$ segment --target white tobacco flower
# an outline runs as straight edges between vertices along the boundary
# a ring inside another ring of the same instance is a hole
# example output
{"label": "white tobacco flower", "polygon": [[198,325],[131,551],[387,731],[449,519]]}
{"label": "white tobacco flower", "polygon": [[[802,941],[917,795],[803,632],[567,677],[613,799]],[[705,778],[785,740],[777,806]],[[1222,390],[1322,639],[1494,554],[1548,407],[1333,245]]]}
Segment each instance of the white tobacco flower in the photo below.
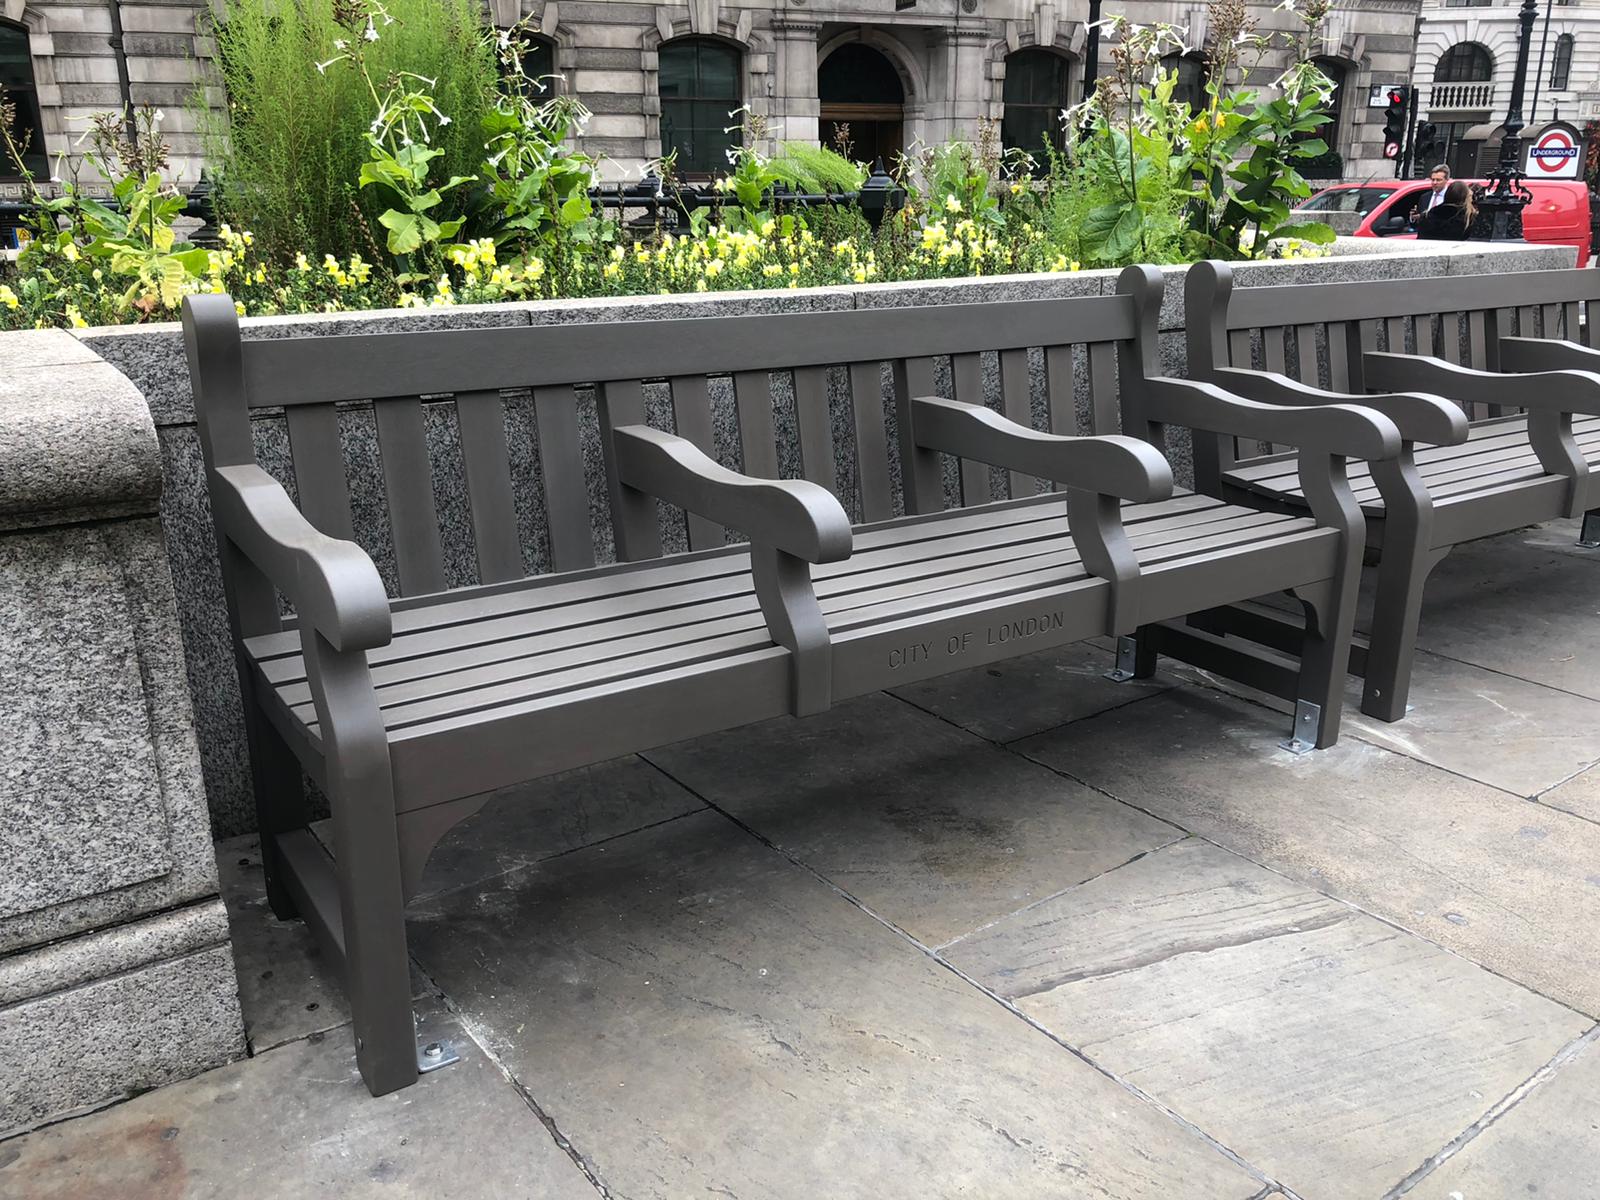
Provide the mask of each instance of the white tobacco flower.
{"label": "white tobacco flower", "polygon": [[368,24],[363,34],[364,39],[368,42],[375,42],[379,40],[379,36],[373,20],[369,17]]}

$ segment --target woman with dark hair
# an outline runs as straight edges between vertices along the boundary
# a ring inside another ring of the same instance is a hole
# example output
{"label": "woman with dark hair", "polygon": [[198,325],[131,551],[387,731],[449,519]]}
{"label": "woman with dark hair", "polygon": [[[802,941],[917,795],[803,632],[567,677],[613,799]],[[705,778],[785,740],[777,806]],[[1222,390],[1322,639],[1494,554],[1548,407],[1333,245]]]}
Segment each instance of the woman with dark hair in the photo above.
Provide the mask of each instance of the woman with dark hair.
{"label": "woman with dark hair", "polygon": [[1467,238],[1475,213],[1470,187],[1465,181],[1455,180],[1449,184],[1440,203],[1421,215],[1417,223],[1417,235],[1418,239],[1463,240]]}

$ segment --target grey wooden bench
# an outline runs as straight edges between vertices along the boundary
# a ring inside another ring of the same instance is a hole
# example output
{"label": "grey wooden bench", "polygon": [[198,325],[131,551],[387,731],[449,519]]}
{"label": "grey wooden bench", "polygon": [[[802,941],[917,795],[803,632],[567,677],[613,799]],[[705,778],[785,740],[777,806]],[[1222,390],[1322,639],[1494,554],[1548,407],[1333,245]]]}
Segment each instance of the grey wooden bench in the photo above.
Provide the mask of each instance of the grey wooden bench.
{"label": "grey wooden bench", "polygon": [[[1370,526],[1368,543],[1381,552],[1370,644],[1354,646],[1351,669],[1364,676],[1363,712],[1393,722],[1406,712],[1419,615],[1428,574],[1458,543],[1552,519],[1584,515],[1583,542],[1600,542],[1600,499],[1589,483],[1590,468],[1600,464],[1600,374],[1599,272],[1573,270],[1234,289],[1226,263],[1200,263],[1189,270],[1186,285],[1189,372],[1256,400],[1289,406],[1357,399],[1394,419],[1406,441],[1401,459],[1352,467],[1352,481]],[[1208,494],[1246,503],[1267,501],[1286,512],[1306,510],[1293,456],[1228,437],[1207,437],[1196,448],[1196,486]],[[1207,624],[1285,645],[1293,636],[1266,611],[1243,609]]]}
{"label": "grey wooden bench", "polygon": [[[344,973],[361,1071],[374,1094],[409,1085],[417,1075],[403,912],[434,844],[497,788],[769,717],[815,713],[846,697],[1105,634],[1121,635],[1243,598],[1287,590],[1303,599],[1314,631],[1298,664],[1274,653],[1200,657],[1298,701],[1295,736],[1320,747],[1335,740],[1364,530],[1345,476],[1344,457],[1394,458],[1401,438],[1387,418],[1345,405],[1295,410],[1237,400],[1213,385],[1156,376],[1160,273],[1131,268],[1115,296],[999,304],[245,341],[227,296],[189,298],[184,317],[211,500],[241,676],[270,903],[279,916],[302,915]],[[1158,444],[1167,423],[1298,444],[1311,515],[1288,516],[1176,490]],[[428,427],[453,428],[469,500],[478,579],[451,590],[430,471],[442,469]],[[354,503],[383,512],[393,542],[393,592],[352,536]],[[359,420],[375,426],[379,479],[354,489],[339,426]],[[712,395],[732,381],[740,473],[715,461]],[[264,437],[285,423],[297,502],[258,462],[252,427]],[[521,544],[513,479],[530,463],[538,465],[538,547]],[[331,800],[335,859],[309,833],[302,769]],[[986,351],[997,354],[998,410],[983,406]],[[530,410],[536,433],[508,436],[508,403]],[[1147,673],[1157,650],[1148,635],[1126,665]],[[955,396],[941,399],[935,379],[947,359]],[[603,447],[586,461],[585,422]],[[1141,436],[1079,436],[1123,427]],[[529,576],[534,551],[551,569]]]}

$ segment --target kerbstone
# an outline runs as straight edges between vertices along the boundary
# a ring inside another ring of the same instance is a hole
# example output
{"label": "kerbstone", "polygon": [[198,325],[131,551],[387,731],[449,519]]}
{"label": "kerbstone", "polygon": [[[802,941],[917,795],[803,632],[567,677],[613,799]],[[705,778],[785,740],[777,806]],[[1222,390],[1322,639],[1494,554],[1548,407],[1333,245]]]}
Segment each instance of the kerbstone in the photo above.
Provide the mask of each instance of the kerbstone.
{"label": "kerbstone", "polygon": [[177,1200],[252,1200],[265,1196],[310,1200],[314,1197],[537,1197],[541,1200],[593,1200],[596,1192],[522,1099],[452,1017],[434,1010],[423,1015],[420,1034],[450,1040],[462,1061],[401,1092],[374,1099],[363,1086],[347,1036],[312,1037],[78,1120],[42,1130],[0,1146],[0,1192],[24,1200],[67,1195],[139,1197],[159,1195]]}
{"label": "kerbstone", "polygon": [[1017,743],[1016,749],[1285,875],[1373,912],[1585,1013],[1600,1013],[1600,951],[1588,934],[1600,920],[1600,827],[1348,737],[1329,749],[1301,757],[1275,747],[1281,716],[1222,693],[1187,687]]}
{"label": "kerbstone", "polygon": [[413,951],[518,1079],[529,1081],[543,1109],[614,1194],[643,1198],[711,1194],[814,1198],[821,1178],[840,1181],[833,1194],[883,1198],[956,1196],[1245,1200],[1265,1190],[1259,1180],[1022,1022],[811,876],[713,813],[690,816],[435,900],[411,924]]}
{"label": "kerbstone", "polygon": [[1421,940],[1203,842],[1191,840],[1161,850],[987,930],[949,952],[953,962],[1101,1065],[1169,1107],[1301,1195],[1336,1200],[1366,1200],[1383,1194],[1419,1161],[1476,1120],[1592,1022]]}

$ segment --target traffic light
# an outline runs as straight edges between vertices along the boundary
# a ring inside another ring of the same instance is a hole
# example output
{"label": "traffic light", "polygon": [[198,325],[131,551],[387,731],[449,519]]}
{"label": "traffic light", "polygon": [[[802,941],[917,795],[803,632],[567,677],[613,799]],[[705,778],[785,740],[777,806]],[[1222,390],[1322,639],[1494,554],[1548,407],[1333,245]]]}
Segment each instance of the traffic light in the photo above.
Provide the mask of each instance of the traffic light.
{"label": "traffic light", "polygon": [[1387,158],[1398,159],[1402,152],[1406,138],[1408,114],[1409,85],[1394,85],[1389,88],[1387,95],[1388,103],[1385,110],[1384,137],[1384,153]]}

